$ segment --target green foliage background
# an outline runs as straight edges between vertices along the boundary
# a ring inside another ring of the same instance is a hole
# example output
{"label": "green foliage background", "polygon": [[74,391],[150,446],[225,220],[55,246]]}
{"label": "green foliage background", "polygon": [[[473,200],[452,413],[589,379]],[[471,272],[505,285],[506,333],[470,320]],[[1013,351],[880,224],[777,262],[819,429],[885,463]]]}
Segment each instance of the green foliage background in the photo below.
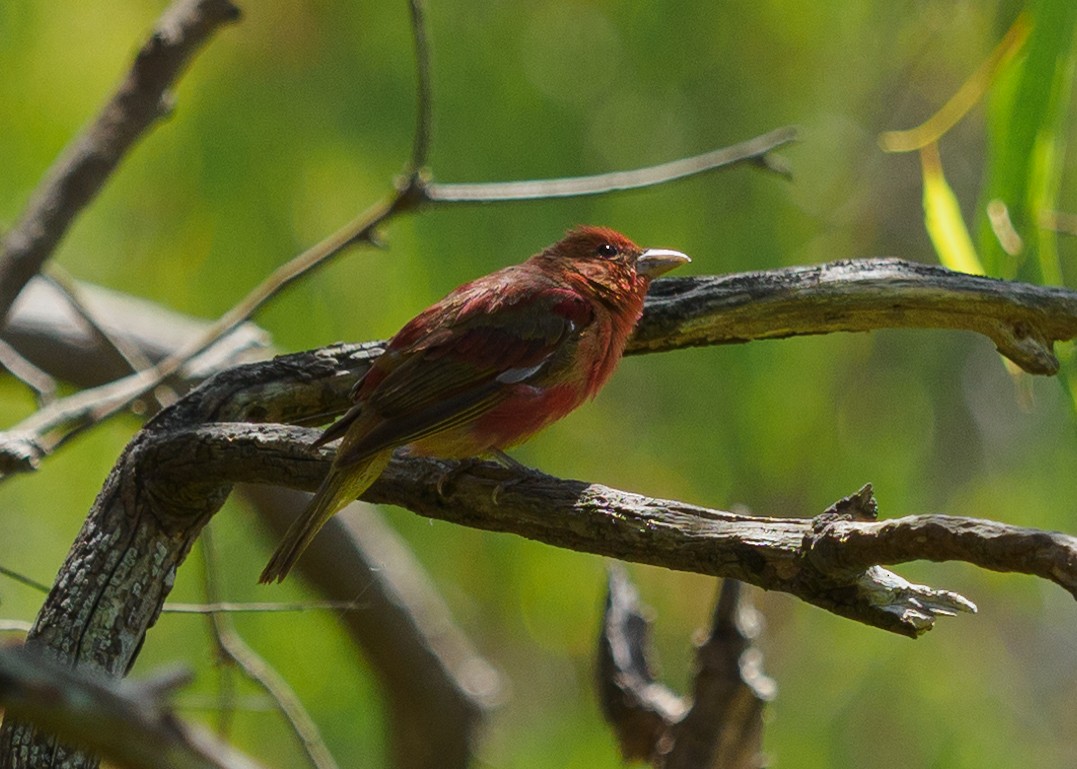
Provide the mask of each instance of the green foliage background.
{"label": "green foliage background", "polygon": [[[430,3],[435,108],[432,172],[441,181],[488,181],[591,173],[649,164],[735,142],[785,123],[802,125],[804,142],[786,152],[795,182],[743,168],[648,191],[593,199],[431,210],[390,224],[387,251],[353,251],[283,296],[257,318],[283,351],[385,336],[459,282],[525,257],[579,222],[619,227],[642,244],[680,248],[694,257],[690,272],[706,274],[881,255],[935,261],[922,221],[919,165],[915,155],[883,155],[875,142],[879,131],[915,125],[930,116],[983,60],[1023,5],[1012,2],[639,2],[554,0],[519,2]],[[904,331],[770,342],[631,358],[597,400],[514,453],[548,472],[718,507],[745,505],[759,514],[808,515],[871,480],[886,516],[942,511],[1077,532],[1077,449],[1068,397],[1056,381],[1011,378],[986,340],[963,333]],[[222,313],[262,276],[384,195],[410,149],[414,107],[414,64],[405,2],[279,0],[243,3],[244,21],[220,33],[180,83],[175,115],[141,143],[66,239],[55,259],[74,275],[208,318]],[[1077,607],[1061,590],[1041,582],[949,565],[914,564],[898,570],[909,578],[957,589],[979,603],[981,614],[947,621],[916,643],[844,621],[782,595],[757,595],[767,619],[766,665],[781,687],[769,714],[765,748],[785,767],[1076,767]],[[621,765],[592,695],[592,656],[604,581],[603,559],[422,519],[392,508],[386,512],[431,572],[465,631],[506,676],[506,700],[491,719],[481,752],[484,765],[526,768]],[[17,0],[0,4],[0,223],[13,222],[43,171],[118,81],[164,3],[139,0],[51,3]],[[329,614],[240,616],[243,635],[283,670],[312,710],[342,766],[381,766],[385,739],[377,688]],[[0,485],[0,563],[49,583],[107,471],[138,423],[132,418],[107,424],[59,453],[39,473]],[[633,575],[658,616],[656,634],[666,680],[683,690],[691,671],[691,636],[707,619],[715,587],[710,579],[633,566]],[[943,163],[969,222],[978,221],[982,186],[1010,178],[988,146],[1005,148],[1008,124],[995,107],[974,109],[941,143]],[[152,630],[135,675],[179,659],[199,669],[198,683],[179,699],[185,714],[214,723],[216,668],[204,624],[194,617],[167,616]],[[299,581],[271,590],[253,584],[272,544],[250,512],[231,502],[213,523],[230,600],[273,600],[306,595]],[[299,753],[254,691],[234,718],[234,741],[271,765],[297,765]],[[1075,162],[1057,150],[1046,160],[1058,209],[1077,210]],[[1063,59],[1050,130],[1059,150],[1074,124],[1067,97],[1073,59]],[[41,596],[12,582],[2,582],[3,617],[32,619]],[[0,418],[9,425],[34,409],[24,389],[5,378],[0,381]],[[1042,1],[1033,10],[1059,14],[1056,58],[1073,47],[1071,0]],[[179,577],[174,599],[201,600],[197,551]],[[1057,242],[1058,277],[1075,284],[1073,238]]]}

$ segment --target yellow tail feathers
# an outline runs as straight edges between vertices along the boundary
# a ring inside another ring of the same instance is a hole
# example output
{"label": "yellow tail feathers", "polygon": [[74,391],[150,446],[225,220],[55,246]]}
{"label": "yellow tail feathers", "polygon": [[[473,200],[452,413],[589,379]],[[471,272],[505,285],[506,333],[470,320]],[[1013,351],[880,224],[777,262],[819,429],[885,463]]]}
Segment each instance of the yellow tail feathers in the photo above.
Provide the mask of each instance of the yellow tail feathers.
{"label": "yellow tail feathers", "polygon": [[279,582],[283,580],[322,527],[336,512],[359,496],[382,474],[391,457],[393,450],[389,449],[368,457],[353,465],[340,469],[334,465],[307,507],[291,526],[260,576],[259,583]]}

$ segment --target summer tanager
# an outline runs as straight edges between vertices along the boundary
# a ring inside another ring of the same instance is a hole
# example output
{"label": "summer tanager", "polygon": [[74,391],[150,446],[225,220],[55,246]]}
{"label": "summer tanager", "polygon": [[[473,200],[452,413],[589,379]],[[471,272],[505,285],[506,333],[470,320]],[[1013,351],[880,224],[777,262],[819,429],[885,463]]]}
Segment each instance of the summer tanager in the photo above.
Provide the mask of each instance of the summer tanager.
{"label": "summer tanager", "polygon": [[305,511],[293,524],[259,578],[262,583],[283,579],[324,523],[341,508],[363,493],[385,469],[395,448],[406,446],[411,454],[452,458],[479,457],[516,445],[593,397],[612,374],[643,308],[650,280],[690,260],[683,253],[661,249],[644,250],[622,235],[607,228],[581,227],[526,261],[464,284],[405,324],[352,390],[353,407],[315,441],[315,446],[342,439],[330,471]]}

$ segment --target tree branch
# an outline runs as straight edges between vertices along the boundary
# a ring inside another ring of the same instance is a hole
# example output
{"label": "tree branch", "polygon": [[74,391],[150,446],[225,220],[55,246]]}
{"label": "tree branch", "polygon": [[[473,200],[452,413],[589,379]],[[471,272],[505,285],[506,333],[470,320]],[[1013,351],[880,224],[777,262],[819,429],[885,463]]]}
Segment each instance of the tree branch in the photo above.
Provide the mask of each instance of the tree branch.
{"label": "tree branch", "polygon": [[[174,674],[138,683],[93,679],[60,666],[23,648],[9,647],[0,650],[0,703],[8,714],[31,721],[66,739],[98,752],[105,758],[130,769],[258,769],[254,762],[204,732],[178,720],[164,702],[164,697],[190,677]],[[0,759],[0,765],[8,768],[13,757],[5,753]],[[61,762],[71,756],[62,748],[56,757]]]}
{"label": "tree branch", "polygon": [[1052,349],[1053,342],[1077,338],[1077,292],[1065,288],[1040,286],[965,274],[940,267],[891,258],[871,258],[714,277],[670,278],[655,281],[648,297],[647,312],[631,342],[629,352],[660,351],[685,347],[848,331],[858,332],[889,328],[926,328],[967,330],[980,333],[993,341],[999,352],[1031,374],[1054,375],[1060,367]]}
{"label": "tree branch", "polygon": [[[912,637],[932,628],[936,617],[974,608],[966,599],[950,592],[911,584],[874,564],[900,562],[924,553],[928,558],[965,560],[985,568],[1037,574],[1077,593],[1074,538],[988,522],[932,516],[877,523],[837,519],[835,510],[815,519],[755,518],[639,496],[580,481],[565,481],[482,464],[458,477],[451,494],[442,498],[435,489],[447,466],[434,461],[395,461],[366,497],[372,501],[396,503],[425,515],[619,558],[736,579],[794,595],[837,614]],[[105,484],[28,639],[70,663],[119,675],[127,669],[202,524],[218,509],[235,481],[271,483],[313,490],[324,474],[332,452],[312,452],[308,444],[316,433],[305,428],[245,422],[315,423],[347,407],[350,385],[381,350],[376,342],[300,353],[225,371],[156,416],[130,443]],[[1076,302],[1073,292],[982,279],[892,260],[870,260],[721,278],[657,282],[632,350],[636,352],[760,336],[871,328],[886,325],[967,327],[1009,337],[998,329],[1028,323],[1035,344],[1023,359],[1044,362],[1052,339],[1073,336]],[[912,529],[938,526],[938,541],[959,543],[959,548],[918,551]],[[799,296],[833,302],[833,312],[814,311],[823,322],[794,311]],[[848,563],[838,556],[851,532],[859,536],[858,560]],[[1002,536],[1021,544],[1011,552],[989,546]],[[492,489],[511,480],[495,506]],[[4,726],[3,739],[12,740],[12,727]]]}
{"label": "tree branch", "polygon": [[746,595],[742,583],[728,579],[723,581],[719,590],[708,638],[698,649],[692,706],[682,720],[673,727],[672,748],[661,765],[662,769],[757,769],[767,764],[762,752],[763,708],[776,694],[776,684],[762,670],[762,653],[755,643],[762,621]]}
{"label": "tree branch", "polygon": [[[327,595],[342,599],[314,604],[256,604],[164,605],[163,611],[274,611],[324,607],[355,608],[355,596],[362,595],[362,612],[345,612],[340,617],[353,641],[366,653],[382,682],[393,717],[391,723],[394,766],[404,769],[449,769],[471,765],[477,732],[485,711],[498,697],[499,678],[458,629],[418,564],[386,528],[361,523],[346,512],[334,519],[312,546],[312,555],[298,569]],[[110,378],[125,362],[82,323],[57,288],[37,278],[16,304],[11,322],[4,332],[24,353],[82,387]],[[89,286],[78,287],[100,324],[153,360],[164,358],[201,330],[198,321],[169,312],[147,302]],[[308,497],[285,488],[247,487],[243,493],[281,534]],[[188,377],[199,378],[251,345],[264,344],[264,332],[250,325],[240,328],[193,363]],[[32,582],[34,588],[48,594],[49,588]],[[10,578],[25,581],[21,575],[8,572]],[[26,634],[29,625],[17,629]]]}
{"label": "tree branch", "polygon": [[[874,524],[851,522],[832,530],[835,513],[831,509],[814,518],[759,518],[638,495],[595,484],[482,463],[455,475],[450,494],[438,494],[438,483],[456,463],[397,457],[363,498],[373,502],[398,505],[424,516],[491,531],[511,533],[560,547],[684,571],[738,579],[766,589],[787,592],[831,612],[913,638],[932,628],[936,617],[976,609],[967,599],[950,592],[907,583],[896,575],[876,567],[852,567],[829,555],[828,546],[841,547],[837,531]],[[310,450],[316,431],[291,426],[221,423],[167,431],[142,447],[145,465],[154,469],[155,496],[188,500],[195,485],[201,495],[228,482],[276,483],[312,491],[330,466],[332,449]],[[996,570],[1030,573],[1054,581],[1077,596],[1077,538],[970,519],[928,516],[897,520],[897,525],[928,520],[940,526],[981,524],[971,536],[1013,536],[1025,546],[1026,558],[1000,557],[989,548],[965,547],[957,552],[934,554]],[[905,550],[889,550],[887,544],[905,542],[885,529],[878,534],[879,564],[909,561]]]}
{"label": "tree branch", "polygon": [[[897,259],[875,258],[722,276],[660,279],[652,285],[643,318],[629,343],[628,354],[842,331],[867,331],[885,328],[942,328],[975,331],[991,339],[1000,352],[1032,374],[1054,374],[1059,370],[1052,343],[1077,337],[1077,292],[1058,287],[1045,287],[969,275]],[[0,474],[33,470],[48,446],[43,437],[69,423],[80,425],[101,409],[115,409],[118,398],[131,396],[115,389],[123,383],[139,393],[148,387],[143,374],[56,402],[0,436]],[[256,391],[257,409],[267,408],[266,397],[277,396],[289,402],[298,396],[286,388],[272,388],[272,392]],[[305,414],[303,419],[316,421],[343,411],[348,403],[342,399],[316,413]],[[357,375],[366,368],[360,359],[351,362]],[[368,343],[367,352],[380,353],[380,343]],[[326,355],[358,348],[338,347]]]}
{"label": "tree branch", "polygon": [[646,188],[745,163],[752,163],[788,177],[789,171],[771,156],[772,152],[797,140],[796,128],[784,127],[731,146],[653,166],[625,171],[556,179],[482,183],[426,183],[422,192],[426,200],[435,203],[487,203],[586,196]]}
{"label": "tree branch", "polygon": [[156,120],[168,111],[167,91],[199,49],[221,25],[238,20],[240,11],[227,0],[177,0],[161,18],[150,37],[139,52],[129,73],[92,124],[71,142],[50,169],[19,219],[0,244],[0,327],[15,299],[29,280],[38,273],[78,214],[93,198],[129,149]]}

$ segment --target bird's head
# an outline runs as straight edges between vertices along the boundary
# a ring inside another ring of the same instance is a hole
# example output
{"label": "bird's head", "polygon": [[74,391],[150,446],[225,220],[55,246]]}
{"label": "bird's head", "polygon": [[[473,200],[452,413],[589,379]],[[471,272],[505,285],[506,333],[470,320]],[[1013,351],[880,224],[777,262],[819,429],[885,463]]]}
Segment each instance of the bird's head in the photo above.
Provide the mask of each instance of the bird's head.
{"label": "bird's head", "polygon": [[650,280],[690,261],[689,257],[680,252],[666,249],[643,249],[621,233],[606,227],[582,226],[570,230],[565,237],[545,250],[540,256],[563,265],[562,269],[568,269],[579,274],[597,286],[617,290],[645,291]]}

